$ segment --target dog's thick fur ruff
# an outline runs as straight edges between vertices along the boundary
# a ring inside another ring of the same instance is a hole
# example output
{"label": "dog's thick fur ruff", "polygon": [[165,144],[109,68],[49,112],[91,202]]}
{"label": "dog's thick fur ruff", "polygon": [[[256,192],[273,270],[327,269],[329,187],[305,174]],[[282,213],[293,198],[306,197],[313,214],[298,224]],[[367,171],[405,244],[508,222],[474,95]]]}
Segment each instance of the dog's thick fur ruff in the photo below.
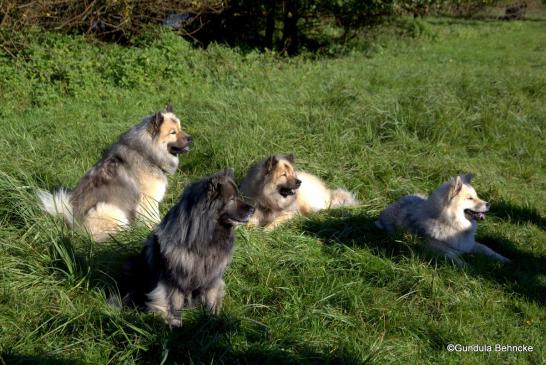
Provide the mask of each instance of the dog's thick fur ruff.
{"label": "dog's thick fur ruff", "polygon": [[379,228],[391,234],[399,229],[420,235],[428,241],[429,248],[458,264],[464,264],[460,256],[465,253],[481,253],[502,262],[509,262],[510,260],[482,244],[475,241],[477,225],[476,219],[485,219],[485,213],[489,210],[490,204],[478,198],[477,193],[471,185],[472,174],[468,174],[453,178],[436,189],[428,198],[420,195],[410,195],[403,197],[383,210],[375,224]]}
{"label": "dog's thick fur ruff", "polygon": [[180,312],[183,308],[197,304],[203,304],[214,314],[219,313],[223,300],[225,284],[223,278],[224,272],[232,257],[235,241],[234,226],[246,223],[254,211],[253,207],[241,200],[233,176],[231,169],[190,184],[184,191],[179,201],[167,214],[148,239],[140,256],[130,261],[125,265],[123,278],[121,285],[122,302],[126,305],[144,306],[147,310],[161,314],[167,323],[172,326],[181,326]]}
{"label": "dog's thick fur ruff", "polygon": [[346,206],[353,206],[359,203],[351,192],[343,189],[330,190],[321,179],[311,174],[301,171],[294,171],[294,155],[274,155],[256,163],[249,169],[246,176],[240,185],[241,193],[250,200],[256,208],[256,212],[249,222],[252,225],[271,229],[299,214],[305,215],[323,210]]}
{"label": "dog's thick fur ruff", "polygon": [[160,220],[159,207],[167,188],[167,175],[175,172],[179,164],[178,154],[188,151],[193,139],[181,129],[180,122],[169,105],[164,113],[159,112],[145,118],[138,124],[120,136],[117,142],[112,145],[98,162],[83,176],[74,190],[70,192],[64,189],[51,193],[39,190],[38,195],[43,209],[52,215],[61,214],[68,225],[82,225],[95,241],[103,241],[135,221],[141,221],[150,226],[157,224]]}

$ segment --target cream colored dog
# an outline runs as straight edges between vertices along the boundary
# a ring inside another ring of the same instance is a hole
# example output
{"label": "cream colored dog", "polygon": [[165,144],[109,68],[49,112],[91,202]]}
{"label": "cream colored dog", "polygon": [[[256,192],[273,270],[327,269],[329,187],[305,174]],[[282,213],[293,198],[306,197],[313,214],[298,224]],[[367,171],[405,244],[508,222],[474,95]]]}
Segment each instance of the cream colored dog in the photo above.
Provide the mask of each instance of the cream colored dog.
{"label": "cream colored dog", "polygon": [[256,211],[249,223],[253,225],[271,229],[283,223],[298,214],[305,215],[322,210],[340,207],[357,205],[358,203],[353,194],[343,189],[330,190],[319,178],[311,174],[294,170],[294,155],[278,155],[270,156],[252,166],[240,186],[241,193],[251,201],[255,207]]}
{"label": "cream colored dog", "polygon": [[439,187],[427,198],[420,195],[410,195],[403,197],[389,206],[380,214],[379,218],[375,223],[378,227],[388,233],[392,233],[399,229],[405,230],[419,235],[428,240],[430,247],[456,263],[463,264],[460,255],[466,253],[478,253],[483,254],[502,262],[510,262],[510,260],[475,240],[477,221],[485,219],[485,213],[490,209],[490,203],[480,199],[475,190],[470,184],[473,176],[468,174],[453,178]]}

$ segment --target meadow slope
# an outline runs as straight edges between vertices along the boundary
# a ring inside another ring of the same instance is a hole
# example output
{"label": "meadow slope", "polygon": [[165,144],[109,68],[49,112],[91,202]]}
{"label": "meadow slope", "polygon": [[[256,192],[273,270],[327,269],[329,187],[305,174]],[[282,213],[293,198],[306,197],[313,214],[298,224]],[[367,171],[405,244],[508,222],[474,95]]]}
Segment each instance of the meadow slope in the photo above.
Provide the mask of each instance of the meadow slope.
{"label": "meadow slope", "polygon": [[[430,19],[414,23],[417,37],[382,36],[336,57],[282,59],[271,53],[241,52],[220,46],[198,49],[168,32],[143,40],[142,47],[127,48],[94,44],[81,37],[37,32],[25,39],[29,46],[15,57],[0,57],[0,363],[81,364],[181,363],[272,364],[288,363],[377,364],[471,364],[544,364],[546,336],[546,165],[546,36],[544,20],[509,22]],[[142,227],[118,236],[114,242],[98,245],[39,212],[34,196],[36,188],[72,187],[117,135],[170,101],[195,141],[193,151],[182,157],[179,170],[173,177],[161,210],[166,213],[189,181],[231,166],[239,178],[253,161],[274,152],[295,152],[298,166],[323,178],[332,186],[343,186],[355,192],[363,203],[359,208],[335,211],[296,220],[270,233],[246,228],[238,229],[236,254],[226,276],[227,292],[223,315],[214,319],[199,310],[187,310],[183,329],[171,331],[152,315],[109,307],[106,302],[123,259],[138,251],[148,231]],[[480,257],[467,257],[468,267],[462,269],[424,255],[418,238],[403,234],[389,239],[375,229],[372,222],[384,206],[405,193],[428,192],[454,174],[468,171],[476,173],[475,185],[481,197],[493,203],[490,215],[479,227],[478,239],[514,261],[512,265],[501,265]],[[448,343],[533,345],[533,353],[450,353],[445,348]]]}

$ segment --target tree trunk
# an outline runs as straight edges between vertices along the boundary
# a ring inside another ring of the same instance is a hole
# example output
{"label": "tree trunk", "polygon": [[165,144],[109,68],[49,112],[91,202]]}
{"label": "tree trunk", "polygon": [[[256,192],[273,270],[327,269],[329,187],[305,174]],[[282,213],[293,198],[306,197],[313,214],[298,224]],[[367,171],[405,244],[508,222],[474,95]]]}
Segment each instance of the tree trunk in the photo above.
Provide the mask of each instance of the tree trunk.
{"label": "tree trunk", "polygon": [[284,13],[283,20],[284,24],[283,28],[282,47],[283,47],[282,52],[289,55],[293,55],[297,53],[299,45],[298,42],[298,35],[297,22],[299,18],[297,3],[297,0],[286,0],[283,2],[284,8]]}
{"label": "tree trunk", "polygon": [[275,27],[276,4],[276,0],[268,0],[266,6],[267,6],[266,25],[265,35],[264,46],[269,49],[273,49],[273,39]]}

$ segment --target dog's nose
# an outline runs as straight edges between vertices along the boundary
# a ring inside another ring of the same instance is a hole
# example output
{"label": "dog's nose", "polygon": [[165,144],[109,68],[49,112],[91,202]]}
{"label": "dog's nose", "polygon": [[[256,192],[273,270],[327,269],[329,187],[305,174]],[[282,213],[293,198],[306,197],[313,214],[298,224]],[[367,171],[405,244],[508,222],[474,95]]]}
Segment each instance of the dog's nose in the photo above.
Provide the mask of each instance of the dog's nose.
{"label": "dog's nose", "polygon": [[488,208],[489,209],[491,205],[491,203],[487,202],[485,204],[487,209]]}
{"label": "dog's nose", "polygon": [[295,182],[296,186],[296,187],[300,187],[302,181],[298,179],[297,178]]}
{"label": "dog's nose", "polygon": [[191,135],[187,135],[186,139],[189,144],[190,142],[190,145],[193,141],[193,139]]}

